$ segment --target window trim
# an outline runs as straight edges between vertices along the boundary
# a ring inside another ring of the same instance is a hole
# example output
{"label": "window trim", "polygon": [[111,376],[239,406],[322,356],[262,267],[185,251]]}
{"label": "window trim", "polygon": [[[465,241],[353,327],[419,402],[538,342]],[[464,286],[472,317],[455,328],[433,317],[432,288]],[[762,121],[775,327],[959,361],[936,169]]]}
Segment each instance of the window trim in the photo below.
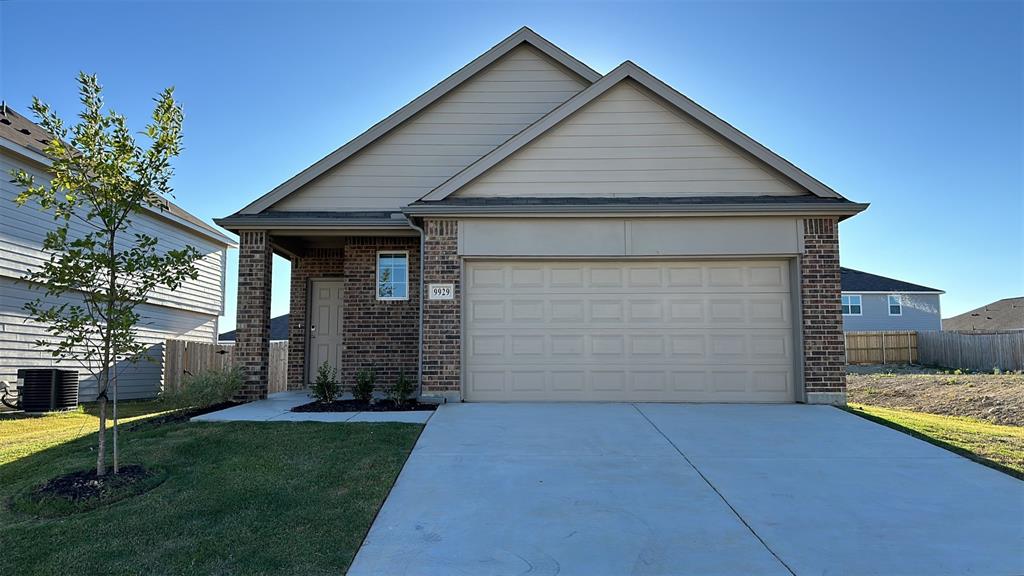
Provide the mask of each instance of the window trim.
{"label": "window trim", "polygon": [[[887,294],[887,311],[889,316],[893,317],[897,317],[902,316],[903,305],[902,298],[902,294]],[[894,314],[892,311],[893,304],[891,299],[895,297],[897,300],[897,306],[899,306],[899,313]]]}
{"label": "window trim", "polygon": [[[410,292],[409,266],[410,264],[409,251],[397,250],[379,250],[376,254],[375,275],[374,279],[375,295],[377,301],[408,301]],[[406,288],[406,292],[404,297],[382,297],[380,291],[380,269],[381,257],[387,255],[401,255],[405,257],[406,267],[406,276],[405,280]]]}
{"label": "window trim", "polygon": [[[863,314],[862,294],[841,294],[841,308],[842,316],[862,316]],[[843,304],[842,299],[848,297],[851,299],[850,304]],[[842,312],[842,308],[848,305],[852,312]],[[853,313],[852,310],[853,306],[857,306],[859,310],[857,313]],[[856,304],[853,303],[853,298],[856,298]]]}

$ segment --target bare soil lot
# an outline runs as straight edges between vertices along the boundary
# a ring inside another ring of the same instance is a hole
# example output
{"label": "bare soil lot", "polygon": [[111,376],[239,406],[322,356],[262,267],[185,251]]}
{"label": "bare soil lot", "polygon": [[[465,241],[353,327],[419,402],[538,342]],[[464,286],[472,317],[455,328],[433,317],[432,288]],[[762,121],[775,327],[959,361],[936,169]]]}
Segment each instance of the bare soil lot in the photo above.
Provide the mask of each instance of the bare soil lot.
{"label": "bare soil lot", "polygon": [[1001,425],[1024,426],[1024,374],[945,374],[937,370],[919,367],[887,365],[883,366],[852,366],[848,368],[848,400],[852,403],[944,415],[970,417]]}

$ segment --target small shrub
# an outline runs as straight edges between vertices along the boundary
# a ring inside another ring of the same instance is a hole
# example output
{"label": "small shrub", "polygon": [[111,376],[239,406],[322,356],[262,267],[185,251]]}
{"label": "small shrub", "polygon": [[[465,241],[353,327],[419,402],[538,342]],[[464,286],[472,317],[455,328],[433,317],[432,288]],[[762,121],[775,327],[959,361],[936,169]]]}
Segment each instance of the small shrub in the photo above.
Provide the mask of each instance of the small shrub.
{"label": "small shrub", "polygon": [[324,403],[331,403],[339,393],[339,385],[337,381],[337,369],[331,367],[325,360],[318,368],[317,376],[311,389],[311,393],[317,402]]}
{"label": "small shrub", "polygon": [[398,378],[394,384],[388,388],[387,392],[390,400],[394,403],[396,407],[403,407],[410,397],[415,391],[415,386],[412,380],[406,377],[404,372],[400,372]]}
{"label": "small shrub", "polygon": [[372,368],[368,369],[365,368],[358,371],[356,377],[356,384],[353,393],[354,397],[358,400],[368,403],[372,400],[375,387],[375,373]]}
{"label": "small shrub", "polygon": [[220,370],[209,370],[196,375],[185,377],[179,390],[161,393],[161,399],[174,408],[201,408],[229,401],[240,390],[243,380],[243,374],[240,367],[231,367]]}

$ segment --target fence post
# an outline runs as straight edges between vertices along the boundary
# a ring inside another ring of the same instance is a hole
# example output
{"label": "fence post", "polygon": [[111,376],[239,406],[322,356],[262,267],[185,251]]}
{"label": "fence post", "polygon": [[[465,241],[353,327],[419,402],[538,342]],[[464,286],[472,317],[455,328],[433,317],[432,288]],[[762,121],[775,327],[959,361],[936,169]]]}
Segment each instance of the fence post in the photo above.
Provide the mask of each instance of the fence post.
{"label": "fence post", "polygon": [[886,364],[886,353],[885,334],[884,330],[881,334],[881,338],[882,360],[882,365]]}

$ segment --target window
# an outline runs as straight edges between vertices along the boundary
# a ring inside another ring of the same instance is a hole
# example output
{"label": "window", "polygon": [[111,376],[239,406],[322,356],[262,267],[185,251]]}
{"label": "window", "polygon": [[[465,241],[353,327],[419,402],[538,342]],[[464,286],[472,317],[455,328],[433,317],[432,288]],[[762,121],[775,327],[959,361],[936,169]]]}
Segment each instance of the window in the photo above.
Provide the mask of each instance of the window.
{"label": "window", "polygon": [[842,315],[858,316],[862,315],[861,295],[849,295],[845,294],[841,296],[842,306]]}
{"label": "window", "polygon": [[408,252],[379,252],[377,256],[377,300],[408,300]]}
{"label": "window", "polygon": [[890,316],[902,316],[902,300],[900,295],[893,294],[888,296],[888,311]]}

